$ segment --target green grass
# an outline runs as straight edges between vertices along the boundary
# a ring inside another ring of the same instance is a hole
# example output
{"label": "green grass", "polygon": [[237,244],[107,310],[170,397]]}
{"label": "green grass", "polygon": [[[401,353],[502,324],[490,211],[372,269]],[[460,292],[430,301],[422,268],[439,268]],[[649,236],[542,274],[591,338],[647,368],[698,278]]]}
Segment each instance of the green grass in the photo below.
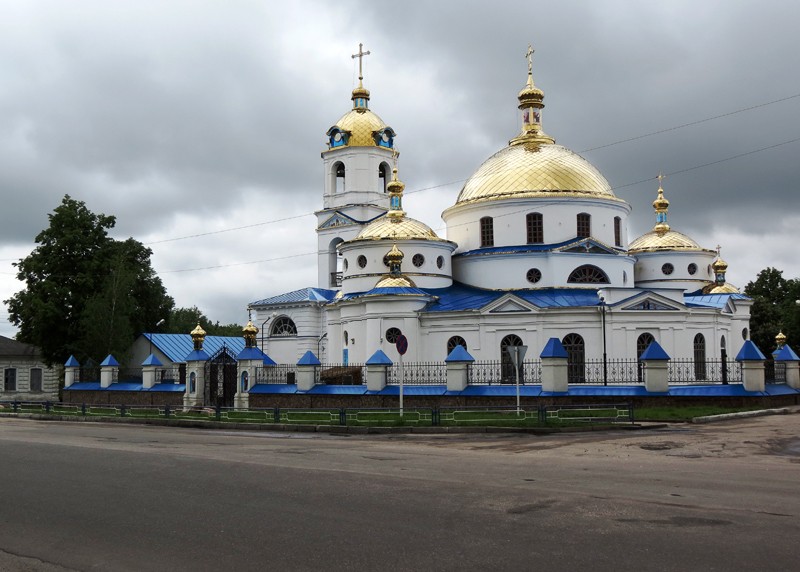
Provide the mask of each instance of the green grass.
{"label": "green grass", "polygon": [[636,421],[665,421],[669,422],[686,421],[690,421],[693,417],[698,417],[730,413],[763,409],[763,407],[745,407],[737,408],[714,406],[677,406],[673,407],[660,407],[638,408],[634,409],[634,417]]}

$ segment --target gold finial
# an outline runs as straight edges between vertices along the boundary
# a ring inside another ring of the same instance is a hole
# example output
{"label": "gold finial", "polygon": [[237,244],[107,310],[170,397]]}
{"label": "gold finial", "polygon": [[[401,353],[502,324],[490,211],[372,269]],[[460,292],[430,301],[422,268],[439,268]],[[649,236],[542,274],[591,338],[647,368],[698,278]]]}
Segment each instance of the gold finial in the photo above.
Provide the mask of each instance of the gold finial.
{"label": "gold finial", "polygon": [[258,332],[258,329],[249,318],[248,322],[242,330],[242,334],[245,341],[245,346],[249,348],[251,347],[255,347],[256,336]]}
{"label": "gold finial", "polygon": [[528,73],[529,77],[532,77],[532,56],[534,52],[534,51],[531,44],[529,44],[525,55],[528,61]]}
{"label": "gold finial", "polygon": [[358,53],[351,56],[352,59],[359,58],[359,87],[364,87],[362,86],[363,76],[363,69],[362,65],[363,61],[363,56],[370,55],[370,51],[363,52],[363,43],[359,43],[359,49]]}
{"label": "gold finial", "polygon": [[386,189],[389,196],[390,209],[386,216],[393,222],[398,222],[405,217],[405,212],[402,208],[402,196],[405,186],[398,178],[398,170],[396,166],[392,172],[392,179],[387,185]]}
{"label": "gold finial", "polygon": [[202,350],[203,343],[206,335],[206,331],[202,328],[198,320],[196,327],[189,333],[193,341],[194,349],[197,350]]}
{"label": "gold finial", "polygon": [[656,224],[653,230],[661,236],[670,230],[670,227],[667,221],[668,208],[670,204],[668,200],[664,198],[664,193],[662,183],[665,176],[660,172],[657,178],[659,182],[658,193],[657,199],[652,203],[656,213]]}
{"label": "gold finial", "polygon": [[782,349],[785,345],[787,340],[787,336],[781,331],[776,335],[775,339],[777,346],[778,350]]}

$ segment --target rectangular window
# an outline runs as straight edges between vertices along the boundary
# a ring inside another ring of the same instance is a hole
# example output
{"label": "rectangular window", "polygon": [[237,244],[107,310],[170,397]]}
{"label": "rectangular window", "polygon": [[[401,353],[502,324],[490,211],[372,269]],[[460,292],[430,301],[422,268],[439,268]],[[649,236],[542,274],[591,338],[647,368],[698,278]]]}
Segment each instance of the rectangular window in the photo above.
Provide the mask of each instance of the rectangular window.
{"label": "rectangular window", "polygon": [[591,216],[586,213],[581,213],[577,215],[577,238],[587,238],[591,236]]}
{"label": "rectangular window", "polygon": [[40,368],[32,368],[30,371],[30,380],[29,387],[30,392],[41,392],[42,390],[43,370]]}
{"label": "rectangular window", "polygon": [[16,375],[16,368],[9,368],[4,370],[4,390],[8,392],[15,391],[17,390]]}
{"label": "rectangular window", "polygon": [[541,213],[530,213],[526,216],[527,228],[527,244],[539,244],[544,242],[543,237],[543,218]]}
{"label": "rectangular window", "polygon": [[620,217],[614,217],[614,226],[615,246],[622,246],[621,233],[621,221]]}
{"label": "rectangular window", "polygon": [[480,219],[481,247],[489,247],[494,246],[493,233],[493,219],[490,217],[484,217]]}

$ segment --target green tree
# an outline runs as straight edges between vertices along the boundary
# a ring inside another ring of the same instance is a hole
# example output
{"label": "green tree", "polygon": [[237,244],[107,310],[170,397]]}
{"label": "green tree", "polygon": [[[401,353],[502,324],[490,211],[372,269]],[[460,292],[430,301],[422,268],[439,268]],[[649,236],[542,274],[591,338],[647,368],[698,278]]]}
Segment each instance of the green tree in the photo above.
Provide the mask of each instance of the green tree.
{"label": "green tree", "polygon": [[782,271],[770,267],[759,272],[756,280],[747,284],[743,291],[755,301],[751,309],[750,330],[750,338],[766,355],[776,350],[775,337],[781,330],[787,337],[787,343],[796,350],[800,350],[800,307],[795,303],[800,297],[800,279],[784,279]]}
{"label": "green tree", "polygon": [[135,240],[116,241],[107,235],[115,224],[115,217],[92,213],[82,201],[77,201],[67,195],[49,217],[50,225],[36,236],[37,245],[30,255],[16,263],[18,278],[26,284],[25,288],[4,302],[8,305],[10,321],[20,329],[16,339],[39,346],[48,363],[61,363],[72,353],[82,361],[88,358],[100,360],[110,352],[119,358],[132,342],[135,335],[152,327],[158,319],[169,312],[175,305],[150,265],[151,251]]}
{"label": "green tree", "polygon": [[190,332],[199,322],[208,335],[228,336],[241,337],[243,326],[238,324],[230,324],[222,325],[219,321],[213,322],[196,306],[190,307],[182,307],[174,308],[169,315],[166,324],[159,330],[168,333],[180,333],[185,334]]}

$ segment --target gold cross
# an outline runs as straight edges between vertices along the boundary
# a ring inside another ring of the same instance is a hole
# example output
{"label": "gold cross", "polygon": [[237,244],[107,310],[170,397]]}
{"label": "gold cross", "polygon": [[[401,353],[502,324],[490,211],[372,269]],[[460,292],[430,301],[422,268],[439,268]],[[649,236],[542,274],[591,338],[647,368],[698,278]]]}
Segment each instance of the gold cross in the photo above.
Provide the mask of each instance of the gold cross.
{"label": "gold cross", "polygon": [[716,249],[718,258],[721,257],[721,245],[717,245]]}
{"label": "gold cross", "polygon": [[532,56],[534,52],[533,48],[532,47],[530,43],[527,50],[527,51],[525,55],[528,60],[528,68],[529,74],[532,74]]}
{"label": "gold cross", "polygon": [[663,187],[662,186],[662,183],[666,176],[665,177],[661,171],[657,177],[657,178],[659,182],[659,188]]}
{"label": "gold cross", "polygon": [[359,58],[359,81],[363,80],[363,72],[362,68],[363,56],[370,55],[370,51],[363,52],[363,43],[359,43],[359,50],[357,54],[351,55],[352,59]]}

